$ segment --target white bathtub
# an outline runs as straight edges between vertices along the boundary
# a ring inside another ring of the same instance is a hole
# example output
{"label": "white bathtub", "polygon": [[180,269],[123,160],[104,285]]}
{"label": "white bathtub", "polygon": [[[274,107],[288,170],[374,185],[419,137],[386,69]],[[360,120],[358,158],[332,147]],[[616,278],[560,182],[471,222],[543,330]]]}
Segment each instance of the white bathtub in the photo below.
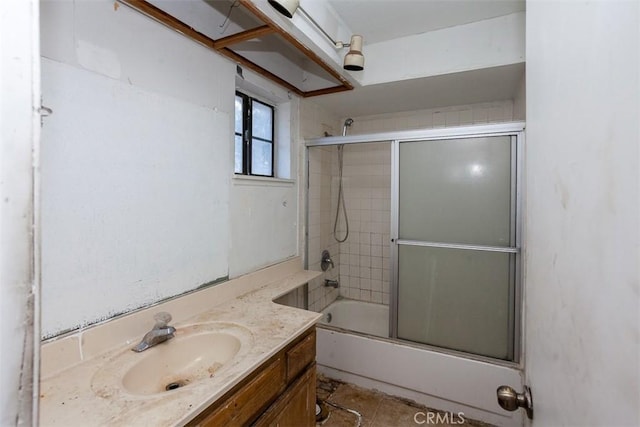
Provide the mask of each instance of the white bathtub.
{"label": "white bathtub", "polygon": [[[499,385],[506,384],[521,390],[522,381],[521,371],[515,367],[501,365],[479,360],[473,360],[427,348],[386,338],[388,334],[389,311],[387,306],[345,299],[339,299],[322,311],[324,315],[317,328],[317,359],[318,371],[330,377],[416,401],[426,406],[454,413],[464,412],[466,418],[472,418],[500,426],[523,426],[522,411],[506,412],[498,406],[495,391]],[[332,322],[327,321],[330,313]]]}
{"label": "white bathtub", "polygon": [[385,305],[345,299],[337,300],[321,312],[325,315],[319,323],[352,331],[382,337],[389,337],[389,308]]}

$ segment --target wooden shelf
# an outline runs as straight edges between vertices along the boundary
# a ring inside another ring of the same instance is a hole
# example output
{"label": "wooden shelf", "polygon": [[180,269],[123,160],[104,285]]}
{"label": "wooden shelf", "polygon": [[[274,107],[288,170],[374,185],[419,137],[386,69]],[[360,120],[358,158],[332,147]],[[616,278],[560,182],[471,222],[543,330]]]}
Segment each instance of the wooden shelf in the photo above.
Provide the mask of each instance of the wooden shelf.
{"label": "wooden shelf", "polygon": [[[239,0],[241,13],[246,14],[237,32],[223,37],[215,38],[187,20],[195,20],[195,18],[184,17],[180,18],[146,0],[118,0],[121,2],[210,49],[229,58],[240,65],[250,69],[266,78],[303,97],[310,97],[354,89],[349,81],[314,52],[276,24],[248,0]],[[306,77],[315,77],[314,87],[305,87],[307,78],[302,77],[306,72]],[[300,79],[294,79],[286,70],[300,71]],[[233,2],[228,3],[229,12],[226,18],[227,21],[235,8]],[[270,52],[273,59],[282,58],[286,61],[267,61]],[[258,24],[250,28],[242,28],[253,23]],[[202,0],[204,6],[210,4]],[[288,61],[293,65],[289,66]]]}

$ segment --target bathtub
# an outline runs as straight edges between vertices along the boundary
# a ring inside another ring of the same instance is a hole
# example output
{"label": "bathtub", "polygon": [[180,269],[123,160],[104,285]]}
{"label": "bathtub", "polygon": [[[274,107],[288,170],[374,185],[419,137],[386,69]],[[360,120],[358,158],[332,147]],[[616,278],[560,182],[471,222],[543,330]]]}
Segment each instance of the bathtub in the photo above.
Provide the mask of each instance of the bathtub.
{"label": "bathtub", "polygon": [[446,353],[436,349],[388,338],[389,308],[383,305],[340,298],[322,311],[324,315],[318,324],[317,333],[317,360],[318,371],[326,376],[415,401],[421,404],[456,414],[462,411],[466,418],[472,418],[500,426],[523,426],[522,411],[507,412],[498,407],[495,390],[504,383],[520,390],[522,383],[521,371],[518,367],[491,363]]}
{"label": "bathtub", "polygon": [[380,337],[389,337],[389,308],[385,305],[345,299],[339,299],[322,311],[323,316],[320,322],[322,324],[365,334],[374,335]]}

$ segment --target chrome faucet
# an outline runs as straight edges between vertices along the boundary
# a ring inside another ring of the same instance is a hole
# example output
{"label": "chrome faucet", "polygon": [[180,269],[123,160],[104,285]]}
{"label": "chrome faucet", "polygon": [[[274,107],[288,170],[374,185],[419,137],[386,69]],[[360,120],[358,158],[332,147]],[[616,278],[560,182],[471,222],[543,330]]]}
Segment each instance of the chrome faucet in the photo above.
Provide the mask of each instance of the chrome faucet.
{"label": "chrome faucet", "polygon": [[329,267],[334,268],[334,263],[328,250],[324,250],[322,253],[321,258],[321,267],[322,271],[326,271]]}
{"label": "chrome faucet", "polygon": [[160,312],[154,315],[155,325],[150,331],[146,333],[141,342],[131,349],[132,351],[141,352],[174,337],[176,330],[173,326],[169,326],[168,323],[172,320],[172,316],[166,312]]}

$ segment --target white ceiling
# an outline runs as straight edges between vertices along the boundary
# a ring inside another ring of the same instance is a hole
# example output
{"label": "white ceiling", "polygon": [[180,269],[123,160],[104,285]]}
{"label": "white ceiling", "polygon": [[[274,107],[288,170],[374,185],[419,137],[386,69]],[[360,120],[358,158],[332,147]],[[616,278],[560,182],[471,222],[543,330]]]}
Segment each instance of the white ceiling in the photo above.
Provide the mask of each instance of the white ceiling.
{"label": "white ceiling", "polygon": [[[342,117],[372,115],[513,99],[524,73],[525,63],[515,64],[379,84],[362,86],[350,91],[315,97],[313,101]],[[365,45],[394,39],[507,15],[525,10],[525,0],[328,0],[336,12],[353,32],[364,36]]]}
{"label": "white ceiling", "polygon": [[525,0],[329,0],[330,4],[353,32],[364,36],[365,43],[370,44],[402,37],[493,18],[525,10]]}
{"label": "white ceiling", "polygon": [[476,70],[382,84],[365,86],[350,91],[310,98],[316,103],[341,117],[352,116],[356,117],[361,116],[416,110],[512,99],[524,74],[525,63]]}

